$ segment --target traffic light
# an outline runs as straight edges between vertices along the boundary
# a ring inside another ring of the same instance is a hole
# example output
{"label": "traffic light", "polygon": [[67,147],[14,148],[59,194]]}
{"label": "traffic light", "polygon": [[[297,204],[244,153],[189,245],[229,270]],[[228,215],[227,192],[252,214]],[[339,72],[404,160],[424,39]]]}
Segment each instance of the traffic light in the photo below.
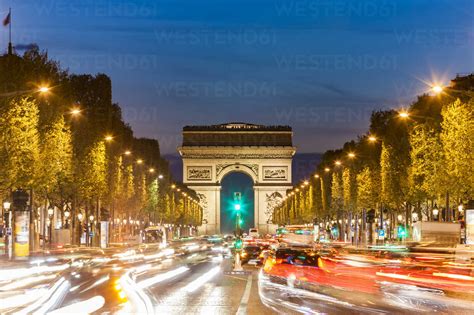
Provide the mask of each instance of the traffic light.
{"label": "traffic light", "polygon": [[404,226],[403,225],[399,225],[401,226],[398,226],[398,235],[400,238],[404,238],[408,235],[406,235],[406,230]]}
{"label": "traffic light", "polygon": [[243,224],[243,220],[241,219],[239,219],[239,224],[242,225]]}
{"label": "traffic light", "polygon": [[234,204],[234,210],[239,211],[241,210],[241,205],[239,203],[235,203],[237,204]]}
{"label": "traffic light", "polygon": [[241,238],[237,238],[234,243],[234,247],[237,251],[238,250],[242,249],[243,243],[242,239]]}

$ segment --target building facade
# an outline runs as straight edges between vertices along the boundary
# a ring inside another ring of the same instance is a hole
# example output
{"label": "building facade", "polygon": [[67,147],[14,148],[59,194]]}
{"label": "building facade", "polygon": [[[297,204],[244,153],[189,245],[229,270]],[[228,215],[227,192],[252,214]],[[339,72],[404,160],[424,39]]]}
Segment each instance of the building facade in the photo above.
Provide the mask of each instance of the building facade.
{"label": "building facade", "polygon": [[221,183],[223,178],[231,172],[243,172],[252,178],[254,186],[254,215],[255,225],[261,234],[274,233],[276,227],[272,222],[271,216],[273,209],[286,194],[286,190],[292,188],[292,177],[291,170],[292,158],[296,150],[292,143],[292,131],[290,126],[266,126],[241,123],[230,123],[221,125],[203,126],[187,126],[183,128],[183,144],[178,149],[183,161],[183,182],[191,189],[195,190],[198,194],[203,211],[203,224],[199,231],[200,234],[220,234],[221,210]]}

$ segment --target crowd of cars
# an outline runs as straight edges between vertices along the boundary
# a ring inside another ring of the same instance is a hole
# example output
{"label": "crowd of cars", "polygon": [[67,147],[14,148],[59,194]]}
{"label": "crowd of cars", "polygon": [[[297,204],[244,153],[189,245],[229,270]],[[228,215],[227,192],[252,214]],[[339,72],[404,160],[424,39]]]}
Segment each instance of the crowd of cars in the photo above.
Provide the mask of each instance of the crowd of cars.
{"label": "crowd of cars", "polygon": [[[236,262],[237,254],[246,269],[259,268],[259,292],[262,300],[268,306],[275,302],[277,307],[280,303],[282,296],[306,297],[294,306],[313,309],[319,309],[323,312],[337,312],[348,305],[361,312],[380,310],[395,312],[406,311],[410,308],[417,311],[435,309],[442,312],[455,310],[461,313],[474,306],[474,267],[472,250],[468,250],[463,253],[447,251],[412,248],[402,245],[371,246],[360,248],[340,243],[322,243],[315,240],[309,228],[301,227],[286,227],[278,230],[275,235],[257,235],[258,231],[252,231],[237,240],[234,235],[207,235],[177,240],[170,242],[176,253],[192,253],[198,251],[219,254]],[[329,309],[317,308],[324,304]],[[392,296],[397,296],[397,301],[392,300]],[[241,245],[236,248],[239,239]],[[348,296],[347,292],[354,293]],[[419,297],[423,296],[422,303]]]}

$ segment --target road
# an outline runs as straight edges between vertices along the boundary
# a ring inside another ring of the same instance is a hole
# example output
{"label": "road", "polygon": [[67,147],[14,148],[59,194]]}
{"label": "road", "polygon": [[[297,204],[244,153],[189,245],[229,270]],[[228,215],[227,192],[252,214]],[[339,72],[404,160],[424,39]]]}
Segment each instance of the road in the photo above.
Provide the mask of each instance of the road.
{"label": "road", "polygon": [[290,263],[277,262],[274,258],[268,259],[263,268],[245,265],[243,272],[236,273],[232,271],[232,261],[227,250],[219,246],[210,248],[202,243],[188,243],[159,249],[159,245],[143,245],[132,248],[118,247],[103,250],[95,248],[64,249],[37,254],[26,261],[0,260],[0,314],[240,314],[315,314],[319,313],[338,314],[400,314],[413,313],[471,314],[474,307],[474,275],[472,261],[456,261],[455,256],[437,253],[424,254],[420,253],[382,256],[349,252],[320,257],[317,267],[301,264],[305,252],[300,250]]}
{"label": "road", "polygon": [[22,262],[1,261],[2,267],[0,274],[0,313],[31,313],[46,314],[85,313],[152,314],[156,313],[179,314],[274,314],[275,312],[263,305],[258,294],[258,269],[252,266],[246,266],[243,273],[237,274],[232,272],[231,260],[218,253],[211,253],[207,251],[198,251],[184,254],[171,252],[173,250],[141,252],[137,250],[116,249],[107,251],[85,249],[51,253]]}

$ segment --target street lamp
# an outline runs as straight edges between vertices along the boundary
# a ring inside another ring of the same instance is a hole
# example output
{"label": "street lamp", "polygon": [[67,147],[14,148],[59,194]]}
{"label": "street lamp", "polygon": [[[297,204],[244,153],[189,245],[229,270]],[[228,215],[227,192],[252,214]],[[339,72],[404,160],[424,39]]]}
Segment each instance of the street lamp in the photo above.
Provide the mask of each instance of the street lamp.
{"label": "street lamp", "polygon": [[349,152],[348,155],[349,158],[351,159],[355,158],[355,153],[351,152]]}
{"label": "street lamp", "polygon": [[369,136],[368,139],[370,142],[376,142],[377,140],[378,139],[374,136]]}
{"label": "street lamp", "polygon": [[127,156],[131,154],[131,151],[127,150],[123,153],[126,155],[127,155]]}
{"label": "street lamp", "polygon": [[155,171],[155,169],[154,168],[150,168],[149,171],[150,173],[154,173]]}
{"label": "street lamp", "polygon": [[405,110],[399,112],[399,117],[405,119],[409,117],[409,113]]}
{"label": "street lamp", "polygon": [[113,140],[113,136],[109,135],[106,135],[104,139],[106,140],[104,141],[111,142]]}
{"label": "street lamp", "polygon": [[443,91],[443,87],[439,85],[436,85],[432,86],[431,90],[436,94],[439,94]]}
{"label": "street lamp", "polygon": [[341,161],[337,160],[335,162],[336,165],[340,166],[342,163]]}
{"label": "street lamp", "polygon": [[38,92],[43,94],[49,92],[50,90],[50,88],[46,86],[42,86],[38,88]]}
{"label": "street lamp", "polygon": [[315,173],[314,178],[319,178],[320,177],[319,174],[316,174]]}
{"label": "street lamp", "polygon": [[51,216],[54,214],[54,209],[53,208],[49,208],[48,211],[48,215]]}
{"label": "street lamp", "polygon": [[158,179],[162,179],[165,177],[161,174],[159,174],[158,177]]}
{"label": "street lamp", "polygon": [[329,172],[330,170],[330,169],[326,167],[324,170],[325,172]]}
{"label": "street lamp", "polygon": [[437,219],[439,212],[439,210],[436,206],[432,211],[434,217]]}
{"label": "street lamp", "polygon": [[9,211],[10,207],[11,207],[11,203],[7,201],[6,200],[3,204],[3,208],[8,211]]}
{"label": "street lamp", "polygon": [[91,223],[94,219],[94,216],[92,215],[90,215],[89,220]]}
{"label": "street lamp", "polygon": [[142,164],[143,162],[143,160],[142,159],[138,159],[136,162],[138,163],[136,164]]}
{"label": "street lamp", "polygon": [[81,112],[82,111],[78,108],[73,108],[72,110],[71,108],[70,114],[73,116],[78,116]]}
{"label": "street lamp", "polygon": [[83,214],[81,213],[80,212],[77,216],[78,220],[81,221],[82,221],[83,217]]}

